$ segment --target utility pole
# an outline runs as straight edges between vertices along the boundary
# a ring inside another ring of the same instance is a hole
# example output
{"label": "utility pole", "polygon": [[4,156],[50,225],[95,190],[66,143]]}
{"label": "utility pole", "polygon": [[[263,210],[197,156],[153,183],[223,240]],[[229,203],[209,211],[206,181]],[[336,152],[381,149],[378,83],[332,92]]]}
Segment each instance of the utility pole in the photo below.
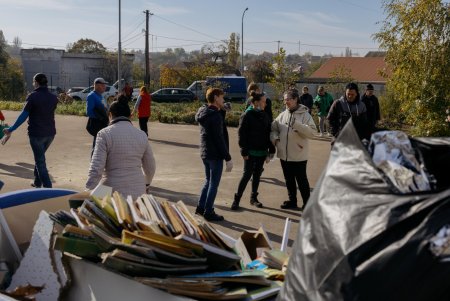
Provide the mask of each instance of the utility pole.
{"label": "utility pole", "polygon": [[145,10],[144,12],[146,15],[146,21],[145,40],[145,72],[144,85],[148,87],[150,86],[150,65],[149,46],[149,16],[152,15],[149,11],[150,10]]}
{"label": "utility pole", "polygon": [[299,39],[298,46],[298,52],[299,56],[301,56],[301,52],[300,51],[301,43]]}
{"label": "utility pole", "polygon": [[279,54],[280,50],[280,42],[282,41],[279,40],[277,41],[278,45],[278,49],[277,53]]}
{"label": "utility pole", "polygon": [[118,53],[118,66],[117,70],[118,74],[118,91],[120,94],[121,90],[121,63],[122,65],[121,58],[122,55],[121,50],[121,0],[118,1],[119,9],[119,21],[118,19],[119,25],[118,23],[119,27]]}
{"label": "utility pole", "polygon": [[248,10],[248,6],[243,12],[242,14],[241,31],[241,76],[245,75],[244,74],[244,26],[243,24],[245,12]]}

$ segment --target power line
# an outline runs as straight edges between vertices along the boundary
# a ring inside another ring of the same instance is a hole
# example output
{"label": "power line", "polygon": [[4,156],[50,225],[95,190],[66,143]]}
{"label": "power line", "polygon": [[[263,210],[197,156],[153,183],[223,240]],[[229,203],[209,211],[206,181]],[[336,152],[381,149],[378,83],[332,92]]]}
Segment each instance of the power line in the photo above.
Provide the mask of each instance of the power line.
{"label": "power line", "polygon": [[212,38],[216,40],[221,40],[217,38],[205,33],[203,33],[190,27],[180,24],[162,17],[155,14],[154,16],[161,19],[165,21],[173,24],[187,29],[202,35],[206,36],[210,38]]}

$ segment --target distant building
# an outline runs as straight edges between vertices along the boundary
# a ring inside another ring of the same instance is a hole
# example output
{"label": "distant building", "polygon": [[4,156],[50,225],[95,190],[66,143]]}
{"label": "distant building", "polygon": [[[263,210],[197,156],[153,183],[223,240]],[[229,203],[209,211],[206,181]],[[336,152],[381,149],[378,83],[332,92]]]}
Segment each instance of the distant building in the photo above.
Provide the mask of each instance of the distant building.
{"label": "distant building", "polygon": [[328,60],[317,70],[307,78],[302,80],[302,83],[298,83],[298,85],[306,84],[312,91],[317,90],[317,86],[321,85],[325,85],[331,82],[335,82],[336,78],[333,77],[333,73],[343,67],[349,71],[349,75],[354,81],[360,85],[365,85],[369,83],[373,84],[375,89],[376,93],[383,93],[386,82],[386,79],[379,72],[386,69],[386,64],[383,56],[372,56],[370,57],[333,57]]}
{"label": "distant building", "polygon": [[[110,78],[108,70],[110,69],[107,58],[103,55],[98,54],[68,53],[63,50],[36,48],[31,49],[21,49],[21,57],[26,85],[28,91],[32,90],[32,78],[36,73],[41,72],[46,74],[49,82],[48,85],[54,86],[58,86],[65,90],[74,86],[82,86],[87,87],[91,85],[93,80],[97,77],[103,77],[112,83],[117,80],[117,75]],[[123,60],[132,62],[134,58],[134,54],[127,54],[123,56]]]}

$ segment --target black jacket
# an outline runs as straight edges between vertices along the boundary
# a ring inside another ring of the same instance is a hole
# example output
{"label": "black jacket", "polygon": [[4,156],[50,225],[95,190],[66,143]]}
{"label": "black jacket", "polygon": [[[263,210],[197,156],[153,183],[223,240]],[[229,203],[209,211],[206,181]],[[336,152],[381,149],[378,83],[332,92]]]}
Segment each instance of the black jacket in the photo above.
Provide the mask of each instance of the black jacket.
{"label": "black jacket", "polygon": [[313,106],[313,97],[308,93],[300,95],[299,99],[301,104],[302,104],[307,107],[308,107],[308,111],[311,115],[311,111]]}
{"label": "black jacket", "polygon": [[370,97],[364,94],[361,98],[361,101],[365,104],[367,111],[367,116],[369,124],[372,128],[372,130],[374,129],[377,121],[380,120],[380,110],[378,98],[374,95],[370,96]]}
{"label": "black jacket", "polygon": [[225,133],[224,116],[218,108],[214,106],[203,105],[197,112],[194,119],[200,124],[200,151],[202,159],[215,160],[223,160],[228,161],[232,159],[229,153],[227,137],[225,139]]}
{"label": "black jacket", "polygon": [[270,140],[271,123],[269,117],[265,111],[256,110],[252,109],[247,109],[242,115],[240,119],[240,123],[238,131],[238,135],[239,137],[238,142],[241,149],[241,156],[248,156],[250,150],[267,151],[272,154],[275,153],[275,149]]}
{"label": "black jacket", "polygon": [[327,118],[329,121],[331,134],[335,137],[337,137],[342,129],[351,117],[360,139],[370,139],[371,130],[367,118],[367,112],[366,107],[362,101],[360,101],[359,97],[353,102],[348,102],[345,97],[341,97],[341,98],[334,101],[331,107]]}

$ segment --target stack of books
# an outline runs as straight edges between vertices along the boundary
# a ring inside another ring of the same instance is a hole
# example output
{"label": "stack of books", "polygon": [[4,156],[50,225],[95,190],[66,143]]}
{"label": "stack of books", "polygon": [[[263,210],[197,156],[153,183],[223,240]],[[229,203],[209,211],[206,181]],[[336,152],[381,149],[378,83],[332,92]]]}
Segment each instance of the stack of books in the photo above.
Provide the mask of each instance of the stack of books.
{"label": "stack of books", "polygon": [[165,277],[169,275],[182,275],[210,271],[222,271],[234,269],[238,266],[240,258],[214,228],[204,220],[198,219],[191,214],[183,202],[173,203],[166,201],[157,201],[152,195],[144,195],[134,201],[129,196],[126,200],[118,193],[114,193],[112,197],[86,199],[79,208],[73,209],[69,212],[61,211],[51,215],[52,219],[64,227],[62,233],[58,235],[53,248],[94,261],[102,263],[105,267],[133,277]]}

